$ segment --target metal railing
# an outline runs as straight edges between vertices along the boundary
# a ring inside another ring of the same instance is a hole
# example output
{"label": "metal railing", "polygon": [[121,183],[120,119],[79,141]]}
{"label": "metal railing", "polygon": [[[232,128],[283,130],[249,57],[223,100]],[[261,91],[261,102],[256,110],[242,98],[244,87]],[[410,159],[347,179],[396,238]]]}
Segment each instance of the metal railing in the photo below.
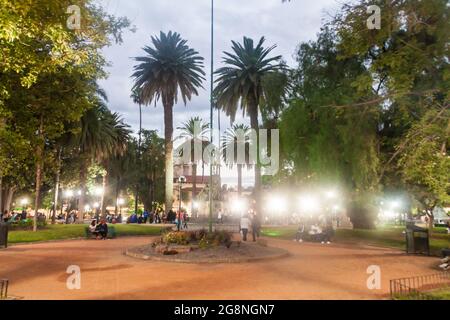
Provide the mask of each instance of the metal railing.
{"label": "metal railing", "polygon": [[5,279],[1,280],[0,278],[0,300],[2,300],[7,299],[8,295],[8,289],[9,281]]}
{"label": "metal railing", "polygon": [[446,272],[439,273],[428,275],[413,277],[390,280],[390,294],[392,299],[399,299],[422,300],[432,300],[435,298],[427,293],[428,291],[438,289],[442,289],[450,287],[450,273]]}

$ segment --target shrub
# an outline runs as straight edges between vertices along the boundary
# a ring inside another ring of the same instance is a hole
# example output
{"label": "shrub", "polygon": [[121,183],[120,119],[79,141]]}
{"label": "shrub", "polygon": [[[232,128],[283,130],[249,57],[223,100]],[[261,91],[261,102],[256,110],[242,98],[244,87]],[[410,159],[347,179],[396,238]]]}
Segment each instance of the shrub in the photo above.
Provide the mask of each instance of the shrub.
{"label": "shrub", "polygon": [[168,244],[188,245],[190,239],[190,235],[186,232],[169,232],[164,235],[163,236],[162,242]]}
{"label": "shrub", "polygon": [[[9,224],[10,231],[11,230],[31,230],[33,227],[33,219],[24,219],[26,220],[21,220],[15,223]],[[46,221],[37,221],[37,227],[39,228],[43,228],[47,225]]]}

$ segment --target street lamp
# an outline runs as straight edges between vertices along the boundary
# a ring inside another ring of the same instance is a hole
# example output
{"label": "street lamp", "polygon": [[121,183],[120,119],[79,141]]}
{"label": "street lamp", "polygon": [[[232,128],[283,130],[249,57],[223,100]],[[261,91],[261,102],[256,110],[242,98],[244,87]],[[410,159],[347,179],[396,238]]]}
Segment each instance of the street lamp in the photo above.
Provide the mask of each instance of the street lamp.
{"label": "street lamp", "polygon": [[123,204],[124,206],[125,200],[123,198],[119,198],[118,200],[117,198],[117,204],[119,207],[119,212],[121,215],[121,211]]}
{"label": "street lamp", "polygon": [[68,198],[72,198],[74,196],[74,192],[71,190],[66,190],[65,193],[65,197]]}
{"label": "street lamp", "polygon": [[25,210],[25,207],[28,205],[29,201],[27,198],[23,198],[20,202],[22,206],[22,209]]}
{"label": "street lamp", "polygon": [[94,195],[98,196],[102,196],[104,192],[104,189],[101,187],[96,187],[94,190]]}
{"label": "street lamp", "polygon": [[306,195],[301,197],[300,196],[300,201],[299,203],[301,208],[306,212],[311,212],[316,211],[319,207],[319,203],[317,199],[314,196],[310,195]]}
{"label": "street lamp", "polygon": [[179,214],[181,214],[181,212],[182,204],[181,206],[182,200],[182,184],[186,182],[186,178],[185,176],[181,176],[178,178],[179,188]]}

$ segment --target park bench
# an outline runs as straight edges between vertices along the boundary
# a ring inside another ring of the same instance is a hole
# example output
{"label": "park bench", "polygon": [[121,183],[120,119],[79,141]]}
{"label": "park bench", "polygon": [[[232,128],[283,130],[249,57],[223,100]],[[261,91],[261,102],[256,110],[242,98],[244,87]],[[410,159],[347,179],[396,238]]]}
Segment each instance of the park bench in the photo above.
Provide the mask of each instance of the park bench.
{"label": "park bench", "polygon": [[441,250],[442,256],[443,258],[448,257],[450,257],[450,248],[445,248],[447,249],[443,249]]}
{"label": "park bench", "polygon": [[[112,239],[116,238],[116,230],[114,226],[109,226],[108,224],[108,232],[107,237],[108,239]],[[95,237],[93,233],[89,230],[89,227],[85,227],[85,235],[87,239],[90,239]]]}

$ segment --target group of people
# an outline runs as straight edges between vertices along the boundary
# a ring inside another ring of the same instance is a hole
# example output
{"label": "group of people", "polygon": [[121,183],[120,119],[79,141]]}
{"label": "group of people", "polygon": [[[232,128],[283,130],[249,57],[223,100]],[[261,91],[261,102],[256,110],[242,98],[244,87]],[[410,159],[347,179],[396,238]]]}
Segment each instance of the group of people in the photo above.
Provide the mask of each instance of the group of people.
{"label": "group of people", "polygon": [[260,237],[261,223],[261,222],[257,214],[253,212],[250,212],[250,213],[243,215],[240,220],[239,228],[242,235],[242,239],[243,241],[247,241],[247,236],[250,230],[251,230],[252,234],[252,239],[254,242]]}
{"label": "group of people", "polygon": [[[29,215],[26,210],[22,210],[21,212],[16,211],[12,211],[10,212],[6,210],[2,212],[0,212],[0,222],[17,223],[21,221],[27,220],[29,217]],[[38,212],[37,215],[37,221],[39,222],[44,221],[48,218],[42,212]]]}
{"label": "group of people", "polygon": [[98,222],[97,224],[97,220],[93,219],[89,227],[89,232],[95,236],[97,240],[105,240],[107,239],[108,231],[108,226],[106,220],[107,219],[101,219],[99,224]]}
{"label": "group of people", "polygon": [[165,218],[165,214],[163,212],[162,216],[161,213],[157,210],[149,212],[148,210],[144,210],[144,212],[140,214],[134,213],[133,213],[128,217],[127,222],[127,223],[134,224],[144,224],[148,223],[153,224],[153,223],[158,224],[162,223]]}
{"label": "group of people", "polygon": [[323,244],[330,244],[334,235],[334,231],[331,217],[324,215],[317,218],[303,218],[300,223],[294,241],[301,242],[308,240],[322,243]]}

